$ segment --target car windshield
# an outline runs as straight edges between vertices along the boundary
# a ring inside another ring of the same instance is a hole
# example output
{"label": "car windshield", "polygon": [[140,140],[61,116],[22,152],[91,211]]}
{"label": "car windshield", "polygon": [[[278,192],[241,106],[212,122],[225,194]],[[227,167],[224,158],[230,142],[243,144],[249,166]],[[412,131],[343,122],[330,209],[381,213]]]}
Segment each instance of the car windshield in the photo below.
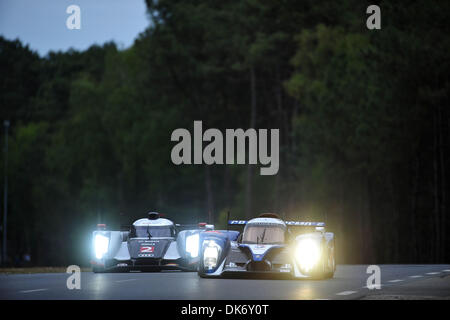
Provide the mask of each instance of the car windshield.
{"label": "car windshield", "polygon": [[169,226],[133,226],[132,229],[132,237],[143,237],[141,238],[148,237],[174,237],[175,235],[175,231],[173,227]]}
{"label": "car windshield", "polygon": [[247,225],[244,231],[243,236],[242,243],[247,244],[279,244],[284,243],[285,239],[285,230],[282,226],[272,225]]}

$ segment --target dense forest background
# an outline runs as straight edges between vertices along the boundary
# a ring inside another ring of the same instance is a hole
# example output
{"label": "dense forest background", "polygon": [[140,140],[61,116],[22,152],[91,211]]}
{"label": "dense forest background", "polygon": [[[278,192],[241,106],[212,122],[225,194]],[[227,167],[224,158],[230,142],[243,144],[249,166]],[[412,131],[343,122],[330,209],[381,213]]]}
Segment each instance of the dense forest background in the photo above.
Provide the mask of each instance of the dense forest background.
{"label": "dense forest background", "polygon": [[[8,248],[10,264],[19,263],[21,255],[30,252],[32,265],[88,264],[91,232],[100,221],[113,229],[153,211],[159,211],[181,223],[194,223],[206,220],[224,228],[228,209],[233,218],[251,218],[262,212],[276,212],[289,219],[324,221],[336,235],[338,263],[413,263],[450,262],[449,229],[450,194],[449,25],[450,1],[378,1],[381,11],[381,30],[367,30],[366,25],[368,2],[357,0],[334,1],[262,0],[219,1],[215,0],[147,0],[149,27],[139,35],[132,47],[122,51],[113,43],[92,46],[86,51],[51,52],[43,58],[19,42],[0,38],[0,120],[10,119],[8,165]],[[242,165],[173,165],[170,158],[172,130],[179,128],[192,129],[194,120],[203,120],[203,128],[280,128],[280,169],[276,176],[260,176],[258,166]],[[1,173],[6,168],[2,152]],[[1,142],[4,147],[5,133],[1,129]]]}

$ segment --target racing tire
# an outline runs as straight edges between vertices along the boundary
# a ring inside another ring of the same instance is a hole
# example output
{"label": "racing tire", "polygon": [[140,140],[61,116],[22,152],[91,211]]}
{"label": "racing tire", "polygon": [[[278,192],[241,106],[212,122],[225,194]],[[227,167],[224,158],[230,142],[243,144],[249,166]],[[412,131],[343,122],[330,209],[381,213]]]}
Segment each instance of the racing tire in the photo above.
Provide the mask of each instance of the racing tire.
{"label": "racing tire", "polygon": [[199,262],[199,265],[197,269],[197,273],[200,278],[207,278],[206,274],[204,274],[206,273],[202,271],[202,264],[201,266]]}
{"label": "racing tire", "polygon": [[203,270],[203,263],[200,261],[197,267],[197,273],[200,278],[209,278]]}
{"label": "racing tire", "polygon": [[315,272],[311,274],[311,279],[316,280],[323,280],[327,278],[327,274],[324,270],[325,270],[325,265],[323,264],[321,269],[323,270],[318,271]]}
{"label": "racing tire", "polygon": [[197,270],[197,273],[200,278],[208,278],[208,277],[205,272],[201,271],[200,268]]}
{"label": "racing tire", "polygon": [[332,271],[326,271],[328,268],[327,264],[328,266],[329,261],[322,261],[322,264],[320,268],[311,275],[311,278],[315,280],[321,280],[333,278],[336,267],[334,255],[334,248],[330,255],[331,257],[332,264],[333,266]]}
{"label": "racing tire", "polygon": [[334,251],[334,245],[333,248],[330,254],[330,258],[332,266],[332,271],[325,273],[325,277],[326,279],[330,279],[333,278],[334,274],[336,270],[335,256]]}

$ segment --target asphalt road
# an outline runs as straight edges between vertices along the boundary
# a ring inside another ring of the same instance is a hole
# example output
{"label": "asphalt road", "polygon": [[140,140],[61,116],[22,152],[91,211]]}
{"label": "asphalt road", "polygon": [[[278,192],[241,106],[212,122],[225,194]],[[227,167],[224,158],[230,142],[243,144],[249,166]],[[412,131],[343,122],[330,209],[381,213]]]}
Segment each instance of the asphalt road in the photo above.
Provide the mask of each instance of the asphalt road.
{"label": "asphalt road", "polygon": [[378,290],[365,288],[367,279],[370,275],[366,273],[367,265],[339,265],[333,279],[323,280],[226,279],[202,279],[192,272],[179,272],[141,273],[137,272],[97,274],[86,272],[81,272],[81,289],[69,290],[65,284],[70,274],[58,273],[0,275],[0,299],[147,299],[194,299],[216,300],[229,299],[270,300],[332,299],[450,299],[450,265],[380,265],[382,289]]}

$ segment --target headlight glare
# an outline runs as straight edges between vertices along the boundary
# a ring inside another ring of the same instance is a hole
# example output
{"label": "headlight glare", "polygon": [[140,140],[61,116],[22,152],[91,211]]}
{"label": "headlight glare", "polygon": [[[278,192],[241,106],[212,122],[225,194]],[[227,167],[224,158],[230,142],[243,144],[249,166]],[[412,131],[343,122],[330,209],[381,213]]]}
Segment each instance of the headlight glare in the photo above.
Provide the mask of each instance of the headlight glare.
{"label": "headlight glare", "polygon": [[199,249],[199,235],[198,233],[196,234],[190,235],[186,237],[186,252],[190,253],[190,255],[193,259],[194,258],[198,257]]}
{"label": "headlight glare", "polygon": [[97,259],[100,259],[107,253],[109,245],[109,239],[108,237],[101,234],[96,234],[94,240],[94,245],[95,255]]}
{"label": "headlight glare", "polygon": [[297,246],[295,254],[296,259],[301,269],[306,272],[310,272],[316,265],[320,259],[320,244],[316,241],[312,239],[304,239],[300,240]]}
{"label": "headlight glare", "polygon": [[209,270],[214,269],[217,265],[221,249],[219,245],[214,241],[210,240],[211,241],[205,242],[205,244],[203,254],[203,262],[205,269]]}

